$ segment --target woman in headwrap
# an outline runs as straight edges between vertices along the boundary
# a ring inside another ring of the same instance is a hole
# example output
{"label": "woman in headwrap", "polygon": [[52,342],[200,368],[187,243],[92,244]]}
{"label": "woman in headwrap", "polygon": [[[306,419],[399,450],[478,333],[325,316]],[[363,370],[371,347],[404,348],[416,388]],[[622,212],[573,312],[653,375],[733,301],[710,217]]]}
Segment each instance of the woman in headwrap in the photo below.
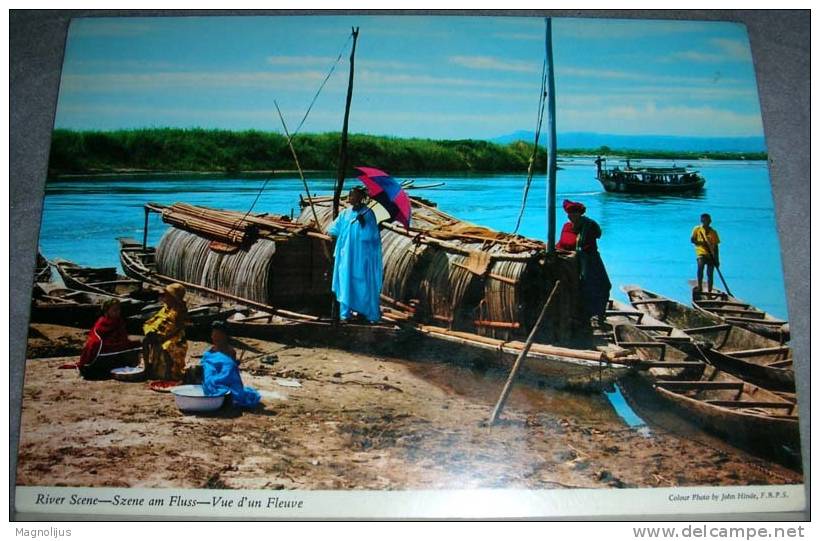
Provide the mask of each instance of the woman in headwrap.
{"label": "woman in headwrap", "polygon": [[244,386],[241,378],[234,348],[230,345],[227,327],[223,321],[215,321],[211,328],[211,335],[212,347],[204,352],[201,361],[201,365],[203,369],[203,390],[206,395],[219,395],[229,390],[232,404],[238,407],[248,409],[256,407],[259,403],[261,398],[259,393],[253,388]]}
{"label": "woman in headwrap", "polygon": [[602,234],[600,226],[593,220],[583,215],[587,209],[582,203],[564,200],[563,207],[568,217],[568,222],[563,225],[557,249],[576,253],[579,260],[581,294],[585,319],[597,317],[600,325],[604,322],[611,284],[602,260],[598,251],[597,240]]}
{"label": "woman in headwrap", "polygon": [[126,366],[136,366],[139,362],[139,342],[130,340],[126,328],[125,322],[121,316],[121,307],[119,299],[111,298],[103,304],[103,314],[97,321],[89,333],[86,343],[76,366],[85,379],[102,379],[109,376],[111,369]]}
{"label": "woman in headwrap", "polygon": [[145,336],[143,343],[143,356],[145,364],[146,375],[148,379],[161,380],[172,382],[177,382],[182,380],[184,373],[186,356],[188,347],[185,334],[185,327],[187,320],[187,306],[184,301],[186,290],[181,284],[174,283],[167,286],[159,298],[163,305],[158,312],[144,323],[143,328]]}

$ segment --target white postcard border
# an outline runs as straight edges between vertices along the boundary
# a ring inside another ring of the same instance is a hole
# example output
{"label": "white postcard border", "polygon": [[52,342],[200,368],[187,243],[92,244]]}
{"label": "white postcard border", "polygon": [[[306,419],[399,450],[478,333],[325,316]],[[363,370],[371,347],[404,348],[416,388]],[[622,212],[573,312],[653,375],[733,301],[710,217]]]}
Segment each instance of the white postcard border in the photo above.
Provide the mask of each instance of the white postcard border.
{"label": "white postcard border", "polygon": [[157,489],[94,487],[51,487],[17,486],[15,499],[17,512],[43,514],[96,514],[100,515],[211,518],[496,518],[699,514],[801,511],[805,506],[805,485],[790,485],[645,488],[641,489],[565,489],[549,490],[493,489],[375,491],[312,491],[196,489]]}

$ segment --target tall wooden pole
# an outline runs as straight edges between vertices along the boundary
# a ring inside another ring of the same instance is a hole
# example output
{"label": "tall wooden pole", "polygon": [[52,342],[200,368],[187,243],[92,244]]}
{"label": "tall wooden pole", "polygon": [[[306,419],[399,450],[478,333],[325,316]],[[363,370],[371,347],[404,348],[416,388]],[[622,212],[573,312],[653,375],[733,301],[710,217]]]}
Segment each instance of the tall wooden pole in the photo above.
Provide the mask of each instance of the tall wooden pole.
{"label": "tall wooden pole", "polygon": [[348,139],[348,126],[350,109],[352,98],[354,74],[354,65],[357,40],[360,28],[356,27],[352,29],[353,42],[350,57],[350,61],[349,78],[345,110],[342,129],[338,165],[337,179],[334,191],[333,204],[333,218],[337,217],[339,209],[341,194],[343,189],[344,179],[348,163],[347,149]]}
{"label": "tall wooden pole", "polygon": [[547,203],[548,213],[547,222],[548,236],[547,240],[548,252],[553,252],[555,248],[556,216],[555,201],[556,197],[557,145],[555,99],[554,69],[553,60],[551,18],[547,17],[546,22],[546,30],[545,34],[548,105],[548,184]]}

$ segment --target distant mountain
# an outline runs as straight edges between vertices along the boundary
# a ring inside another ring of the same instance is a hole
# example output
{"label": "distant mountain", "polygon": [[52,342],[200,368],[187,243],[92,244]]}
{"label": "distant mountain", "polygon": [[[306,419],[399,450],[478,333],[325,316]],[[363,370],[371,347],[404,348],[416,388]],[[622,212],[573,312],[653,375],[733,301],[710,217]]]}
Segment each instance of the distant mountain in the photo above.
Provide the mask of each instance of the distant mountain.
{"label": "distant mountain", "polygon": [[[696,137],[652,135],[623,135],[580,132],[558,133],[558,149],[596,149],[602,146],[607,146],[613,149],[636,150],[710,151],[723,152],[766,152],[764,137]],[[534,132],[523,130],[491,139],[491,141],[504,144],[520,140],[527,142],[532,142],[534,138]],[[546,145],[546,135],[542,131],[540,145]]]}

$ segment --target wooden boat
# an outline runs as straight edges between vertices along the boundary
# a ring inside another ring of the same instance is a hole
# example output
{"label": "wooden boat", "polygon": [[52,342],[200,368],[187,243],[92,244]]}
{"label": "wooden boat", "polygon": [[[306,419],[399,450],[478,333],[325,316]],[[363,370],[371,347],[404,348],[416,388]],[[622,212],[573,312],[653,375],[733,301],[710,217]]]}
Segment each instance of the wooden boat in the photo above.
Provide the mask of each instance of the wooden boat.
{"label": "wooden boat", "polygon": [[632,348],[647,368],[638,372],[635,378],[627,378],[619,382],[626,398],[651,419],[652,412],[672,409],[688,421],[693,421],[706,430],[732,443],[748,450],[778,457],[791,465],[799,464],[800,444],[797,404],[774,393],[749,383],[705,363],[670,345],[656,341],[651,334],[631,324],[624,324],[614,327],[615,342],[625,348]]}
{"label": "wooden boat", "polygon": [[[791,391],[795,389],[794,375],[791,349],[778,341],[769,339],[737,326],[725,323],[719,318],[636,286],[625,286],[621,289],[628,295],[633,306],[662,322],[679,329],[697,341],[692,344],[680,344],[689,354],[701,349],[708,357],[709,361],[717,367],[740,378],[771,390]],[[701,347],[697,343],[707,344],[711,347]]]}
{"label": "wooden boat", "polygon": [[[69,289],[60,284],[50,283],[36,283],[32,299],[30,321],[40,323],[47,323],[85,328],[93,325],[102,313],[102,304],[113,296]],[[127,317],[136,313],[144,306],[144,302],[132,299],[118,299],[121,303],[123,316]]]}
{"label": "wooden boat", "polygon": [[[677,343],[690,343],[694,340],[687,334],[671,325],[654,318],[650,315],[631,306],[614,299],[609,299],[605,314],[607,323],[614,329],[617,325],[630,324],[647,333],[655,340],[673,345]],[[614,344],[615,338],[611,331],[606,338]]]}
{"label": "wooden boat", "polygon": [[51,273],[51,266],[47,259],[46,259],[39,250],[36,256],[34,279],[34,283],[41,282],[47,282],[51,281],[52,274]]}
{"label": "wooden boat", "polygon": [[703,291],[693,286],[692,293],[692,303],[695,308],[711,315],[719,318],[726,323],[741,327],[770,339],[784,343],[790,340],[790,334],[788,322],[775,317],[764,311],[746,302],[731,296],[725,292],[714,288],[711,292]]}
{"label": "wooden boat", "polygon": [[133,298],[137,297],[146,300],[157,298],[156,292],[143,289],[141,281],[119,275],[114,267],[98,268],[84,267],[63,259],[56,259],[54,264],[63,281],[68,288],[100,294],[124,298],[128,297]]}
{"label": "wooden boat", "polygon": [[674,194],[701,191],[705,184],[705,178],[697,171],[682,167],[657,167],[635,168],[628,166],[623,170],[618,167],[610,168],[598,165],[596,177],[607,192],[634,193]]}
{"label": "wooden boat", "polygon": [[165,286],[168,283],[157,279],[155,265],[155,249],[152,247],[143,248],[143,244],[134,239],[123,237],[117,239],[120,246],[120,264],[126,276],[143,283]]}
{"label": "wooden boat", "polygon": [[[228,319],[228,327],[232,335],[256,338],[285,343],[314,344],[413,358],[436,359],[463,364],[477,364],[509,369],[524,346],[520,341],[505,341],[479,335],[405,321],[398,325],[387,321],[374,325],[343,324],[334,326],[330,320],[317,318],[297,320],[257,311],[249,315],[237,314]],[[597,387],[610,384],[631,370],[636,359],[617,347],[610,347],[606,351],[570,349],[535,343],[524,362],[524,374],[548,385],[558,387]]]}
{"label": "wooden boat", "polygon": [[[237,313],[242,307],[235,305],[225,305],[221,302],[214,302],[194,306],[189,309],[187,315],[188,322],[187,323],[189,333],[193,332],[208,335],[212,323],[216,321],[227,321],[229,317]],[[127,324],[130,332],[142,334],[142,325],[161,308],[161,304],[155,303],[143,307],[140,312],[127,318]]]}

